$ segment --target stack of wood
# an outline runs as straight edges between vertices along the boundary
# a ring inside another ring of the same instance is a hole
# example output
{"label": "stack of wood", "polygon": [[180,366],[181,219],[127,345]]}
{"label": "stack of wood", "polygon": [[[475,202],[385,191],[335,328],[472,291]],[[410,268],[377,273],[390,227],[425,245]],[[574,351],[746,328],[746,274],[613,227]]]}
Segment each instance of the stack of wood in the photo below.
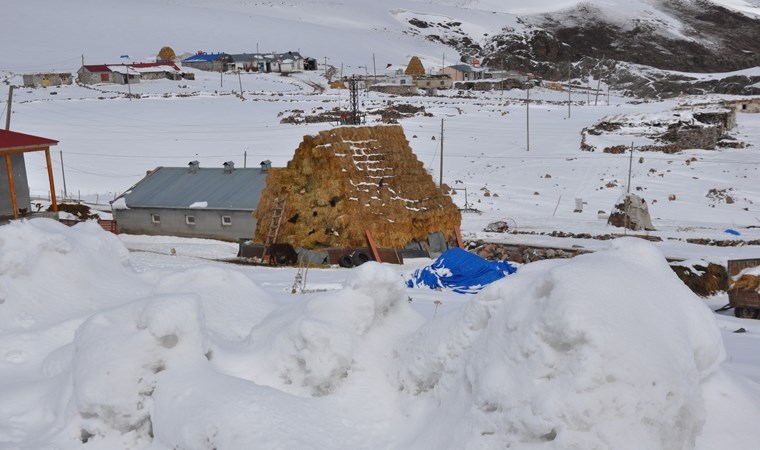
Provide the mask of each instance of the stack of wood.
{"label": "stack of wood", "polygon": [[426,241],[430,232],[442,232],[447,240],[455,241],[455,229],[461,222],[460,212],[449,196],[441,191],[411,149],[401,126],[397,125],[339,127],[324,131],[315,136],[305,136],[286,168],[271,169],[257,209],[253,214],[258,224],[252,241],[260,243],[265,242],[277,197],[286,197],[285,209],[277,241],[309,249],[332,247],[367,246],[366,230],[370,231],[377,247],[400,248],[412,241]]}

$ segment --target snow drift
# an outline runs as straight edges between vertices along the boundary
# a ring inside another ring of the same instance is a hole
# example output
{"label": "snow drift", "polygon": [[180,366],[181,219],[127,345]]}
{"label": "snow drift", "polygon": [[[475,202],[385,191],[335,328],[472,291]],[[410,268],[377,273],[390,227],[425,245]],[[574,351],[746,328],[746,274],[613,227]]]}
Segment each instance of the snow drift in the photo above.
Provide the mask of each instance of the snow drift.
{"label": "snow drift", "polygon": [[[422,317],[408,302],[403,278],[396,267],[370,262],[349,272],[342,290],[315,294],[271,296],[256,284],[264,282],[269,269],[248,276],[231,266],[214,265],[141,273],[131,270],[123,244],[96,226],[66,227],[55,222],[31,220],[0,227],[0,387],[0,447],[17,449],[60,448],[133,449],[356,448],[466,448],[655,449],[714,448],[717,441],[748,448],[757,442],[753,427],[732,428],[720,412],[738,405],[745,424],[760,419],[757,388],[722,370],[723,344],[710,310],[677,279],[653,245],[633,238],[614,241],[608,250],[564,260],[527,264],[516,274],[495,282],[457,308],[433,318]],[[56,278],[87,280],[58,286],[56,296],[42,291],[53,268],[44,261],[55,261]],[[53,321],[46,309],[52,308],[63,321]],[[20,241],[35,243],[23,253]],[[109,287],[130,285],[115,294]]]}

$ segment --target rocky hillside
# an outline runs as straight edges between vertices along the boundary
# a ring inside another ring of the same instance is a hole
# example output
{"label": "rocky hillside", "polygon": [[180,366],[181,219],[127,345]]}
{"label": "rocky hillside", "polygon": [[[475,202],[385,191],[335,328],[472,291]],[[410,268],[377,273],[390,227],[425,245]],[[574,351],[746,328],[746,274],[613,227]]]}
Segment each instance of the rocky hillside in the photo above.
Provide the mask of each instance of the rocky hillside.
{"label": "rocky hillside", "polygon": [[[569,77],[584,84],[588,77],[601,78],[614,88],[624,90],[630,95],[640,97],[668,97],[684,94],[718,93],[752,95],[760,94],[760,76],[737,75],[706,81],[690,76],[670,72],[705,73],[735,72],[760,65],[760,16],[754,17],[703,0],[691,1],[656,1],[646,9],[623,11],[613,11],[589,2],[582,2],[571,8],[555,12],[518,17],[519,27],[505,27],[501,32],[478,43],[457,30],[458,22],[434,24],[418,20],[408,22],[411,26],[426,30],[427,38],[454,46],[465,58],[481,56],[486,66],[530,72],[545,80],[564,81]],[[437,26],[439,33],[430,33]]]}

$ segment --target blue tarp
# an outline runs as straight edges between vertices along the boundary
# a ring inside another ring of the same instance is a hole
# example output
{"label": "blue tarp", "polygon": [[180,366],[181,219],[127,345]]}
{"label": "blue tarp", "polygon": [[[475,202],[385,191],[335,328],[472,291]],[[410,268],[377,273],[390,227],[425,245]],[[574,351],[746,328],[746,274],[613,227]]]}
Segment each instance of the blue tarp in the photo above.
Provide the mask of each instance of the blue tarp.
{"label": "blue tarp", "polygon": [[440,255],[431,265],[416,270],[407,282],[408,287],[448,288],[459,293],[475,293],[485,286],[512,273],[516,272],[517,268],[504,261],[488,261],[477,255],[459,248],[451,248]]}

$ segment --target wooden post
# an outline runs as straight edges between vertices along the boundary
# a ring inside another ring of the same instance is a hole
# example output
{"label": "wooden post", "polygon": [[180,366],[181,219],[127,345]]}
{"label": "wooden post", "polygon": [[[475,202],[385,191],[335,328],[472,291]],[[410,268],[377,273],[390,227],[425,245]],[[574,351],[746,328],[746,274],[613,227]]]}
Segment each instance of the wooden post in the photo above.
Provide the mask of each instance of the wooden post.
{"label": "wooden post", "polygon": [[365,229],[365,233],[370,247],[370,249],[374,258],[376,262],[382,262],[380,258],[380,256],[369,229]]}
{"label": "wooden post", "polygon": [[464,247],[460,229],[459,225],[454,225],[454,230],[457,242],[458,247],[463,249]]}
{"label": "wooden post", "polygon": [[47,168],[48,175],[50,187],[51,199],[51,204],[53,212],[58,212],[57,201],[56,202],[54,182],[49,147],[45,149],[45,153]]}
{"label": "wooden post", "polygon": [[17,219],[18,217],[18,211],[16,194],[15,189],[15,185],[12,170],[12,166],[11,162],[10,153],[6,153],[5,157],[7,174],[8,180],[11,199],[11,204],[13,212],[14,218]]}
{"label": "wooden post", "polygon": [[12,104],[12,99],[14,87],[15,86],[11,85],[10,84],[9,89],[7,107],[7,112],[6,119],[5,130],[10,130],[10,124]]}

